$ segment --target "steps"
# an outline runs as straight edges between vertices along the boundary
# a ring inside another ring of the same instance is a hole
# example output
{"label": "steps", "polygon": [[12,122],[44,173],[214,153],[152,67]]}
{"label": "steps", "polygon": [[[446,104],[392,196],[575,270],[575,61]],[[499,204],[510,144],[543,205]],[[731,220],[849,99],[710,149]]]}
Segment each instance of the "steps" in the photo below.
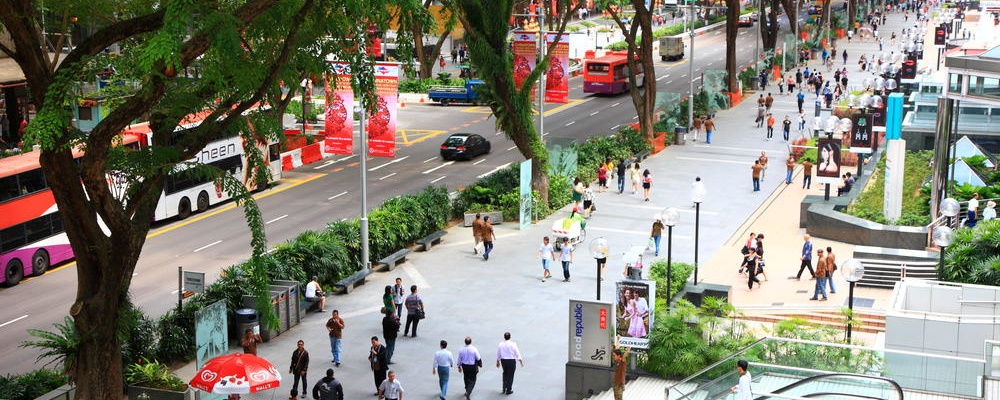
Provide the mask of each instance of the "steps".
{"label": "steps", "polygon": [[[774,323],[794,318],[799,318],[814,324],[832,327],[838,329],[843,329],[845,325],[842,315],[838,311],[815,310],[751,310],[745,312],[741,319],[750,321]],[[885,315],[881,313],[855,309],[855,319],[860,320],[860,325],[854,327],[852,331],[868,333],[885,333]]]}

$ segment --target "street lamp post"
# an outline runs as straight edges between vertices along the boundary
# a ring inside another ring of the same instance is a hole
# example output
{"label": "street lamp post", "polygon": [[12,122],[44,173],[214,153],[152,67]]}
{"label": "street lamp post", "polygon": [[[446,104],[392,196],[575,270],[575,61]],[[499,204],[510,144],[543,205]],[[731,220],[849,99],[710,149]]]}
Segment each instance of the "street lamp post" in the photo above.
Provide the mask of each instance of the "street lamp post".
{"label": "street lamp post", "polygon": [[699,176],[696,180],[692,195],[692,199],[695,205],[696,211],[695,218],[694,251],[694,284],[698,285],[699,253],[699,240],[700,218],[700,205],[704,200],[706,195],[704,186],[701,182]]}
{"label": "street lamp post", "polygon": [[841,272],[844,277],[849,283],[849,298],[848,307],[849,311],[847,329],[847,340],[849,344],[852,337],[853,315],[853,311],[854,291],[856,283],[862,279],[864,274],[864,266],[859,260],[851,258],[845,261],[841,268]]}
{"label": "street lamp post", "polygon": [[690,21],[689,42],[689,53],[688,57],[689,67],[689,87],[688,110],[688,132],[692,132],[694,94],[693,90],[694,82],[693,70],[694,54],[695,23],[694,16],[694,7],[692,4],[688,17]]}
{"label": "street lamp post", "polygon": [[367,142],[366,119],[366,110],[360,104],[354,107],[355,116],[359,119],[359,133],[361,145],[360,166],[361,204],[360,224],[362,268],[366,270],[371,270],[369,250],[369,226],[367,200],[367,172],[366,161],[368,149]]}
{"label": "street lamp post", "polygon": [[302,99],[301,103],[302,121],[302,135],[306,136],[306,122],[307,118],[306,111],[306,105],[309,100],[308,85],[309,81],[307,77],[301,81],[300,86],[302,89]]}
{"label": "street lamp post", "polygon": [[950,226],[939,226],[933,228],[932,237],[934,244],[940,247],[940,261],[939,269],[944,267],[946,247],[950,245],[954,237],[954,232]]}
{"label": "street lamp post", "polygon": [[954,198],[948,197],[949,198],[942,199],[939,205],[939,211],[942,215],[946,217],[947,225],[951,229],[953,222],[953,218],[959,213],[960,209],[960,205],[958,201]]}
{"label": "street lamp post", "polygon": [[603,269],[606,264],[607,258],[609,251],[608,243],[606,239],[602,237],[599,237],[594,239],[590,242],[589,249],[596,262],[597,279],[596,280],[596,300],[601,300],[601,283],[603,280]]}
{"label": "street lamp post", "polygon": [[677,208],[669,207],[662,214],[663,222],[667,225],[668,229],[667,261],[667,267],[666,300],[668,304],[668,308],[670,307],[672,295],[671,293],[672,271],[672,232],[673,228],[679,221],[679,214]]}

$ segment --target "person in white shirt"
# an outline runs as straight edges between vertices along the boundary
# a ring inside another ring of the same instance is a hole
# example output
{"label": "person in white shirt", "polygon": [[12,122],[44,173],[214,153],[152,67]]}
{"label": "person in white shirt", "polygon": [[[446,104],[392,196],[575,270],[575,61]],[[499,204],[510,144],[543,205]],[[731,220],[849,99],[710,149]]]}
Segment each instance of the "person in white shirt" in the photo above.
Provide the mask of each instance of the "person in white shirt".
{"label": "person in white shirt", "polygon": [[319,312],[325,312],[325,295],[322,290],[322,288],[318,282],[318,276],[313,276],[311,281],[306,285],[305,292],[305,297],[307,301],[312,302],[318,302]]}
{"label": "person in white shirt", "polygon": [[516,343],[510,340],[511,336],[510,332],[505,332],[503,336],[505,340],[499,343],[497,351],[497,355],[496,368],[502,367],[503,374],[502,379],[502,392],[508,395],[513,394],[512,384],[517,364],[518,361],[523,368],[524,363]]}
{"label": "person in white shirt", "polygon": [[458,368],[459,372],[463,373],[465,388],[465,398],[469,399],[476,383],[479,368],[482,367],[482,360],[477,348],[473,346],[471,337],[466,337],[464,341],[466,345],[460,351],[458,355]]}
{"label": "person in white shirt", "polygon": [[378,400],[403,400],[403,395],[404,391],[399,380],[397,380],[395,372],[390,370],[388,373],[388,378],[379,385],[378,392]]}
{"label": "person in white shirt", "polygon": [[447,393],[450,374],[450,370],[455,364],[454,359],[450,351],[446,349],[447,345],[447,341],[441,339],[440,344],[440,350],[435,353],[434,360],[434,365],[432,369],[432,375],[437,375],[439,380],[440,392],[440,399],[445,400]]}
{"label": "person in white shirt", "polygon": [[555,260],[554,249],[550,242],[549,237],[545,236],[537,252],[537,256],[541,261],[543,272],[542,282],[544,282],[551,276],[550,269],[551,262]]}
{"label": "person in white shirt", "polygon": [[736,393],[734,400],[752,400],[753,396],[751,392],[751,383],[752,377],[748,370],[749,363],[745,360],[742,359],[737,361],[737,371],[740,376],[738,384],[731,388],[731,392]]}
{"label": "person in white shirt", "polygon": [[975,227],[978,217],[979,197],[979,193],[974,193],[972,197],[968,202],[967,209],[967,225],[970,227]]}
{"label": "person in white shirt", "polygon": [[996,209],[995,211],[996,203],[993,201],[988,201],[985,209],[982,214],[982,220],[987,221],[992,220],[997,218]]}

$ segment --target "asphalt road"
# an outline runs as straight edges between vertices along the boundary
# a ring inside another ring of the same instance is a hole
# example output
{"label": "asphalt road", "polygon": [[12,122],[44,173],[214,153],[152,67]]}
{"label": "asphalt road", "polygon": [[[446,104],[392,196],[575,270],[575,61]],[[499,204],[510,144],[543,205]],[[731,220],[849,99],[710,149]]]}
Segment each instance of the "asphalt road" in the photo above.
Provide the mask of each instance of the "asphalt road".
{"label": "asphalt road", "polygon": [[[451,106],[443,107],[429,103],[406,104],[399,112],[400,145],[395,159],[368,159],[368,206],[373,207],[390,197],[419,190],[429,185],[443,185],[451,190],[470,183],[481,176],[523,159],[511,142],[494,130],[495,122],[486,107]],[[221,269],[246,259],[249,254],[249,232],[242,214],[231,204],[224,204],[185,220],[159,226],[151,232],[133,277],[131,293],[135,302],[149,315],[159,315],[177,304],[177,267],[204,272],[211,283]],[[258,195],[258,202],[263,212],[266,232],[271,245],[283,242],[306,230],[323,228],[328,222],[360,215],[360,166],[358,156],[333,156],[326,160],[285,173],[279,185]],[[15,287],[0,290],[0,295],[7,300],[0,313],[0,352],[3,356],[0,374],[22,373],[41,367],[34,362],[39,351],[17,347],[23,341],[32,339],[26,329],[52,330],[52,324],[62,321],[75,295],[76,270],[73,264],[54,269],[41,277],[27,280]],[[607,97],[582,94],[582,77],[570,80],[570,104],[546,104],[544,138],[570,138],[579,139],[612,133],[617,127],[637,120],[629,95]],[[723,30],[695,37],[696,52],[686,51],[687,56],[695,55],[694,77],[688,73],[688,59],[669,63],[656,61],[658,91],[686,93],[690,80],[695,79],[696,91],[704,69],[725,69],[725,43]],[[470,161],[443,162],[438,155],[438,147],[446,135],[454,132],[470,132],[482,134],[492,142],[492,153]],[[755,47],[744,45],[737,48],[738,64],[746,64],[753,56]],[[754,29],[740,29],[740,42],[747,42]]]}

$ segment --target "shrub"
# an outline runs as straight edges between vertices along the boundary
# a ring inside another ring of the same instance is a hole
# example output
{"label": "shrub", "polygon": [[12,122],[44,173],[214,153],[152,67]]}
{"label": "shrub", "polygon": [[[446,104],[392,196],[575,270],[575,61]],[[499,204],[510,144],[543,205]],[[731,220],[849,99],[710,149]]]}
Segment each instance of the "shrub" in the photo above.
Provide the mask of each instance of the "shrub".
{"label": "shrub", "polygon": [[128,365],[124,372],[124,377],[127,385],[144,387],[174,391],[185,391],[189,386],[182,380],[173,374],[168,366],[157,361],[152,361],[148,359],[144,359],[139,362]]}
{"label": "shrub", "polygon": [[953,242],[945,251],[945,262],[943,267],[939,267],[939,277],[944,280],[955,282],[996,286],[1000,285],[1000,220],[993,220],[989,221],[979,221],[975,228],[961,228],[956,230]]}
{"label": "shrub", "polygon": [[17,400],[30,400],[35,399],[67,383],[67,378],[63,375],[53,370],[45,369],[40,369],[23,374],[0,376],[0,399]]}
{"label": "shrub", "polygon": [[[925,182],[932,172],[930,161],[932,154],[929,150],[919,152],[908,152],[905,159],[902,196],[903,204],[900,218],[895,221],[888,221],[883,214],[885,156],[881,159],[876,167],[870,182],[847,209],[845,213],[878,223],[912,226],[924,226],[930,222],[929,213],[929,191],[926,187]],[[807,150],[806,157],[811,154]]]}
{"label": "shrub", "polygon": [[553,175],[549,177],[548,209],[552,210],[556,210],[561,208],[570,202],[572,198],[572,186],[569,178],[561,175]]}
{"label": "shrub", "polygon": [[[679,262],[671,262],[671,270],[672,279],[669,283],[671,296],[675,296],[683,290],[694,270],[694,264]],[[653,262],[649,267],[648,275],[650,279],[659,283],[663,283],[667,282],[667,260],[661,259]],[[656,290],[657,298],[666,299],[666,284],[658,284]]]}

